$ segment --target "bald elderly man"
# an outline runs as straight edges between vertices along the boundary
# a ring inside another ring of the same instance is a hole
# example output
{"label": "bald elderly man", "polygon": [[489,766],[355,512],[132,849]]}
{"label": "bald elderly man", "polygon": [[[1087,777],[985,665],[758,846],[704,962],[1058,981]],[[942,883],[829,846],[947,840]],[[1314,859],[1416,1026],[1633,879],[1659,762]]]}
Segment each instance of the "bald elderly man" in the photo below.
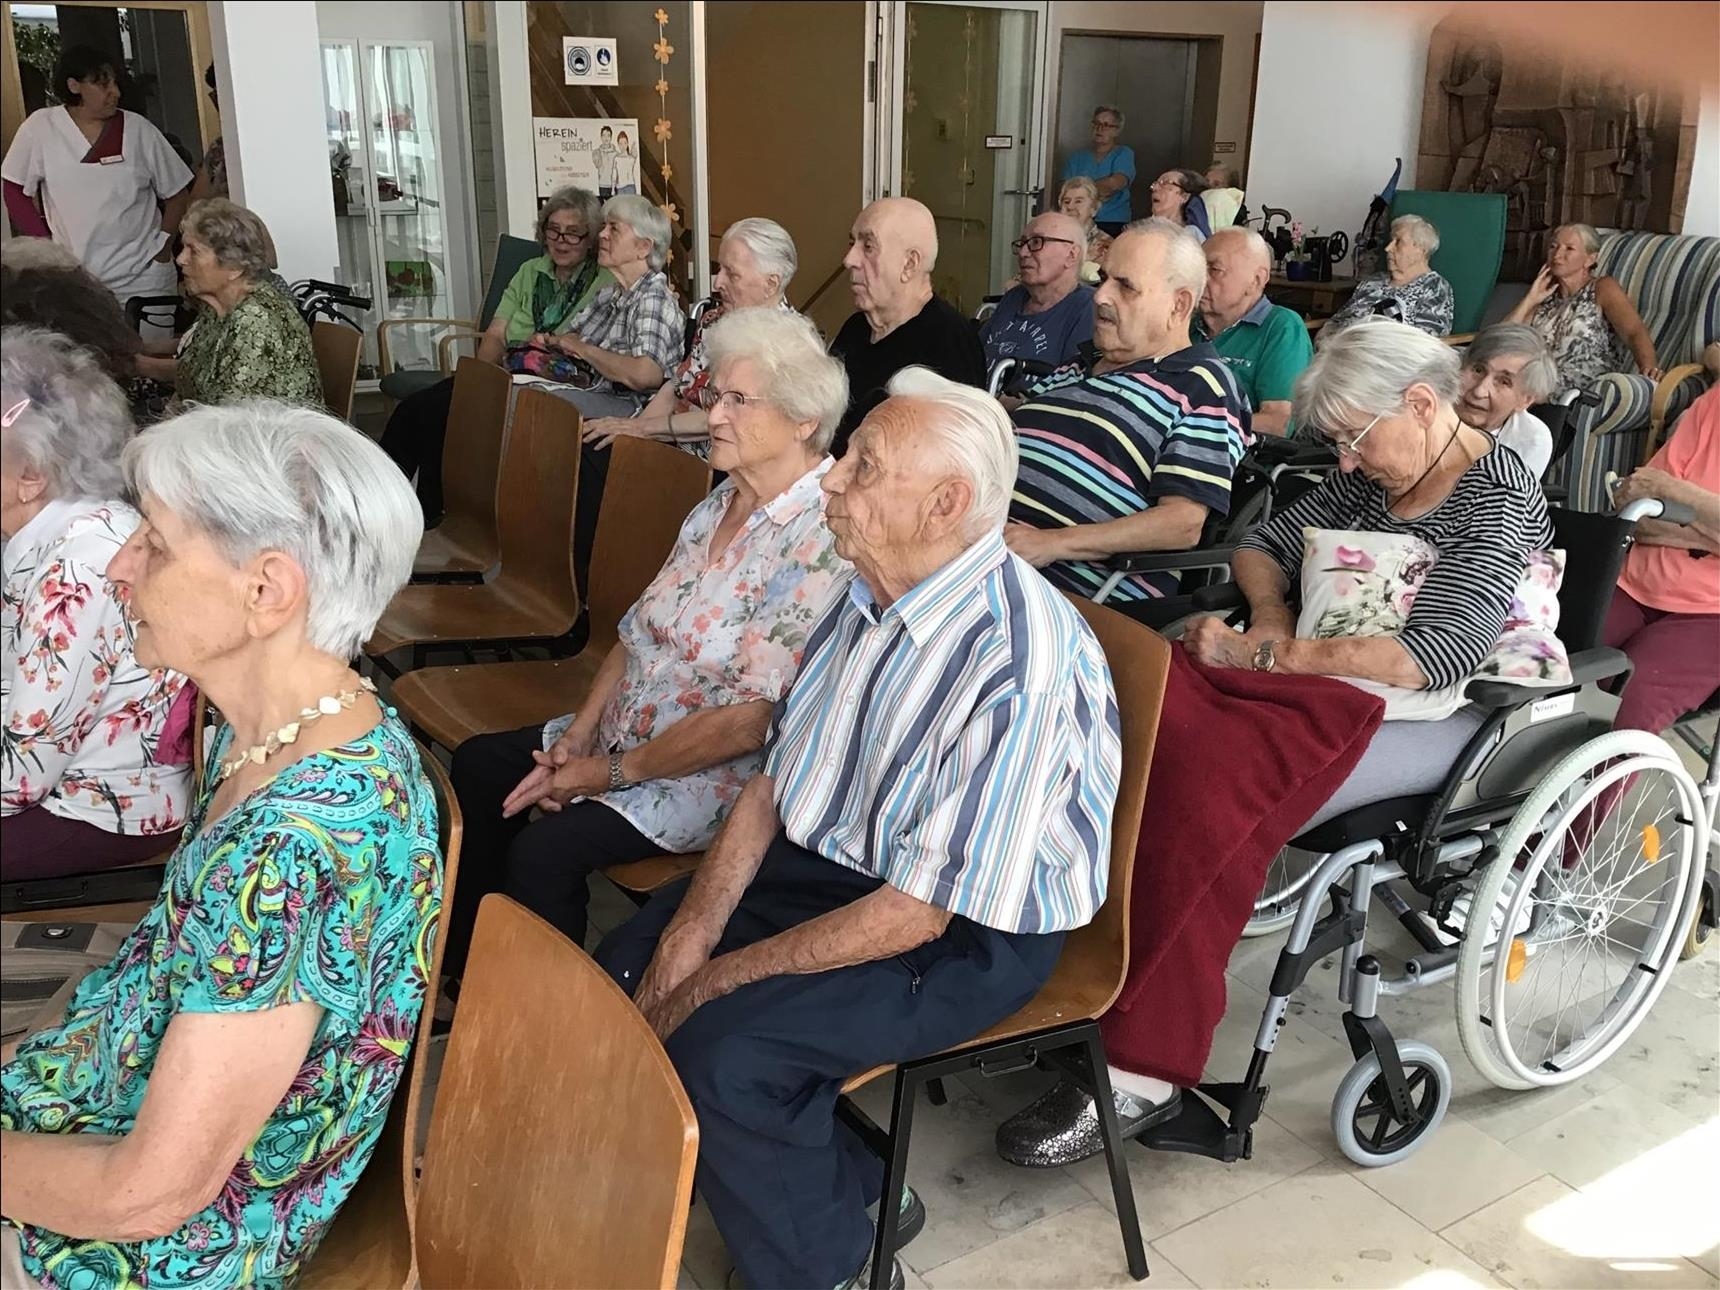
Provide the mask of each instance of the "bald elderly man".
{"label": "bald elderly man", "polygon": [[921,202],[908,198],[884,198],[870,204],[858,216],[851,230],[849,251],[844,259],[857,312],[841,327],[829,351],[843,363],[849,377],[850,405],[836,432],[831,453],[842,458],[853,430],[885,397],[889,380],[904,367],[921,364],[954,381],[984,388],[987,373],[985,355],[972,322],[933,292],[931,277],[939,249],[932,213]]}
{"label": "bald elderly man", "polygon": [[1207,278],[1192,336],[1211,345],[1229,367],[1252,405],[1252,431],[1282,436],[1289,430],[1294,381],[1312,360],[1313,347],[1304,321],[1294,312],[1271,303],[1264,295],[1272,264],[1270,248],[1258,232],[1234,226],[1214,233],[1204,244]]}
{"label": "bald elderly man", "polygon": [[1080,221],[1059,212],[1046,212],[1031,219],[1012,246],[1016,254],[1018,284],[1007,291],[981,329],[980,338],[989,364],[1012,357],[1059,366],[1077,356],[1081,345],[1093,339],[1093,289],[1079,280],[1089,241]]}
{"label": "bald elderly man", "polygon": [[[749,782],[692,878],[665,887],[599,947],[597,959],[633,997],[664,1043],[700,1121],[697,1183],[746,1287],[762,1290],[863,1285],[874,1230],[865,1210],[881,1197],[882,1165],[834,1115],[839,1088],[848,1076],[968,1041],[1030,1000],[1053,971],[1066,932],[1090,921],[1105,897],[1120,757],[1120,721],[1105,654],[1073,605],[1005,547],[1001,534],[1016,468],[1017,442],[1003,409],[987,394],[913,367],[899,374],[823,481],[828,527],[857,576],[811,631],[797,681],[774,715],[763,771]],[[901,1198],[904,1232],[919,1226],[911,1193]]]}

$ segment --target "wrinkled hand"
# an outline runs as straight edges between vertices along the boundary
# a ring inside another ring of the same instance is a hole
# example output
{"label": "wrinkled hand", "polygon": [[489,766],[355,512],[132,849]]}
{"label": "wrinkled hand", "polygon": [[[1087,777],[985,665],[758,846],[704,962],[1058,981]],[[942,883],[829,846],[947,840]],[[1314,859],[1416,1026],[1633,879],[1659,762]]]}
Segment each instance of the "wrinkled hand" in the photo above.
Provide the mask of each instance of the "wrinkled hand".
{"label": "wrinkled hand", "polygon": [[533,751],[532,756],[536,766],[510,794],[503,804],[503,819],[509,818],[535,807],[550,813],[558,812],[570,799],[594,795],[606,789],[609,784],[607,758],[575,753],[559,741],[549,752]]}
{"label": "wrinkled hand", "polygon": [[531,335],[529,343],[539,348],[560,352],[577,358],[577,348],[581,343],[578,337],[571,333],[556,334],[539,332]]}
{"label": "wrinkled hand", "polygon": [[1648,467],[1640,467],[1620,482],[1614,491],[1613,498],[1616,507],[1622,507],[1629,502],[1645,498],[1658,498],[1666,500],[1674,500],[1679,482],[1675,477],[1659,469]]}
{"label": "wrinkled hand", "polygon": [[1537,306],[1556,292],[1558,288],[1549,266],[1543,265],[1526,292],[1526,297],[1531,307]]}
{"label": "wrinkled hand", "polygon": [[1221,618],[1213,615],[1195,620],[1186,627],[1182,639],[1185,647],[1195,660],[1208,666],[1234,668],[1251,667],[1254,652],[1259,642],[1251,642],[1248,635],[1237,631]]}
{"label": "wrinkled hand", "polygon": [[1009,550],[1036,568],[1042,568],[1056,561],[1059,557],[1053,548],[1054,540],[1052,532],[1016,522],[1006,524],[1003,536]]}
{"label": "wrinkled hand", "polygon": [[[677,987],[665,993],[655,992],[642,1006],[642,1012],[660,1041],[665,1041],[700,1007],[730,993],[739,984],[726,969],[723,959],[707,960],[691,971]],[[646,983],[642,983],[640,994],[644,993]]]}
{"label": "wrinkled hand", "polygon": [[626,436],[644,437],[645,432],[641,418],[610,417],[597,417],[583,423],[583,440],[586,445],[599,449],[608,447],[617,437]]}

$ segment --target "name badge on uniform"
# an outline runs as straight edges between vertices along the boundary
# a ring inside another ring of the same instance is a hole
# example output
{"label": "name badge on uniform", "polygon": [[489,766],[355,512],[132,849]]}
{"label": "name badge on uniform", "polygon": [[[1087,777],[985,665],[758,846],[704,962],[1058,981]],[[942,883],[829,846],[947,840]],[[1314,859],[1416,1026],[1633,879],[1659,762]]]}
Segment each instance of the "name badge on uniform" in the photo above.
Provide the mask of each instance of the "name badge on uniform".
{"label": "name badge on uniform", "polygon": [[99,158],[99,164],[105,165],[121,163],[124,159],[123,155],[114,154]]}

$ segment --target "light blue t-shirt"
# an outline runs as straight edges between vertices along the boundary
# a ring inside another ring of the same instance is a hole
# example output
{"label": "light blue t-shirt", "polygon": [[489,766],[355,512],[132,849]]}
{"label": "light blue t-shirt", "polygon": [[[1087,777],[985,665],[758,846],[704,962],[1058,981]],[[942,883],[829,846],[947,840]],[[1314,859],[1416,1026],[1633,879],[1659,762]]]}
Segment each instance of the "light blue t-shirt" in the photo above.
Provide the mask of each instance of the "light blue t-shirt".
{"label": "light blue t-shirt", "polygon": [[1061,365],[1074,357],[1080,345],[1092,339],[1094,315],[1094,289],[1084,284],[1079,285],[1053,307],[1040,313],[1024,313],[1029,300],[1026,288],[1019,285],[1006,292],[995,310],[982,326],[980,338],[989,364],[1012,357]]}
{"label": "light blue t-shirt", "polygon": [[[1062,180],[1085,176],[1097,182],[1116,174],[1126,175],[1132,185],[1137,173],[1135,157],[1131,148],[1119,144],[1102,158],[1097,158],[1091,150],[1082,150],[1071,155],[1066,162]],[[1130,188],[1125,186],[1103,201],[1095,217],[1096,221],[1102,223],[1127,223],[1131,218]]]}

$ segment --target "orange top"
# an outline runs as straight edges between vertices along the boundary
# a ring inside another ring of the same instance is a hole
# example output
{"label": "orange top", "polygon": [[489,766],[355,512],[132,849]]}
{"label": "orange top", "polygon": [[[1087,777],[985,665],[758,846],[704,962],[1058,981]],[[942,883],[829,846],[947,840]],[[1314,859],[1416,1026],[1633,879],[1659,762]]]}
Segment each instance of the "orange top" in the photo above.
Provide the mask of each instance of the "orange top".
{"label": "orange top", "polygon": [[[1720,554],[1698,559],[1680,548],[1639,544],[1632,547],[1618,585],[1640,603],[1662,611],[1686,614],[1720,614]],[[1674,432],[1650,461],[1649,466],[1713,492],[1720,492],[1720,385],[1702,395],[1681,418]]]}

